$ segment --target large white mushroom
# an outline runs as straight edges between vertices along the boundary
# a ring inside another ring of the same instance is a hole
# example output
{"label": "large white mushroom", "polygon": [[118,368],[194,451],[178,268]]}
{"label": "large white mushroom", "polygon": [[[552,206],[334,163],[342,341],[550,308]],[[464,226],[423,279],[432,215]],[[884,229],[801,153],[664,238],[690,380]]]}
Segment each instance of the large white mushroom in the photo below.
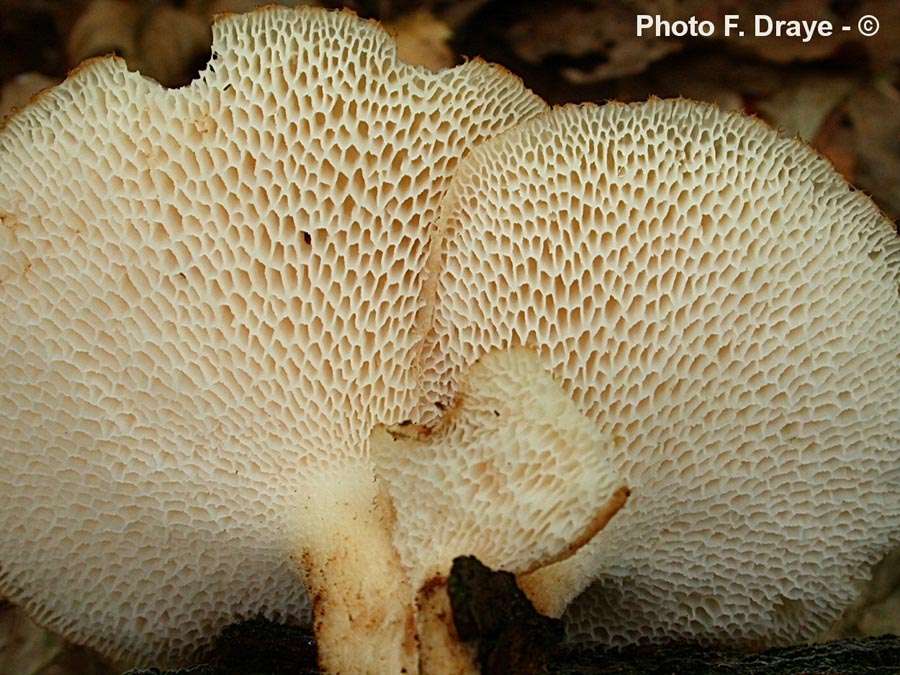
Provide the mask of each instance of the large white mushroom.
{"label": "large white mushroom", "polygon": [[617,646],[675,639],[755,646],[813,638],[852,600],[874,563],[900,540],[900,241],[891,222],[801,141],[783,138],[760,121],[693,102],[652,100],[647,104],[567,107],[524,123],[475,149],[462,163],[443,202],[433,251],[436,274],[434,325],[422,360],[426,391],[418,419],[431,419],[434,403],[451,399],[461,370],[487,351],[531,345],[581,410],[608,436],[623,439],[613,446],[612,459],[633,492],[628,503],[602,532],[570,558],[521,580],[539,608],[558,615],[584,589],[566,616],[570,641]]}
{"label": "large white mushroom", "polygon": [[190,86],[172,91],[127,70],[119,59],[94,59],[5,123],[0,138],[0,593],[21,604],[42,623],[104,652],[163,663],[184,660],[204,647],[223,625],[243,617],[307,619],[311,597],[323,671],[380,674],[417,672],[413,595],[393,542],[392,521],[369,457],[369,435],[376,423],[395,424],[407,418],[419,393],[414,363],[429,316],[423,290],[431,221],[458,160],[469,147],[545,109],[545,104],[505,70],[477,61],[438,73],[400,63],[387,33],[349,13],[269,8],[215,22],[212,61]]}

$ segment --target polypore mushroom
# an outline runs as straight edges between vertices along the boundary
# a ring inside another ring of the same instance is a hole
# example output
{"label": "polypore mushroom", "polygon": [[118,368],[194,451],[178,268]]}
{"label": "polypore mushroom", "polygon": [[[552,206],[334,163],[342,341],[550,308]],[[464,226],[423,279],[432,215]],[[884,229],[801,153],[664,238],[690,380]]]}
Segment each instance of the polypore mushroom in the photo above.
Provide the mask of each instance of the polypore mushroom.
{"label": "polypore mushroom", "polygon": [[748,117],[693,102],[653,100],[645,104],[567,107],[525,123],[476,148],[460,165],[442,204],[433,252],[436,280],[434,325],[422,360],[426,394],[416,415],[423,420],[433,416],[433,403],[450,399],[463,368],[490,350],[530,344],[577,405],[608,436],[620,438],[610,456],[632,490],[628,503],[602,532],[572,557],[521,579],[538,608],[557,615],[585,588],[566,616],[570,641],[614,645],[671,640],[748,644],[789,642],[813,637],[849,603],[874,562],[900,540],[900,244],[892,223],[809,148]]}
{"label": "polypore mushroom", "polygon": [[0,142],[0,593],[21,604],[42,623],[107,653],[163,662],[187,660],[224,625],[241,617],[305,618],[311,597],[323,671],[347,673],[415,673],[413,596],[392,540],[391,521],[368,454],[369,435],[376,422],[397,423],[408,417],[418,394],[414,362],[428,314],[423,288],[431,220],[459,158],[469,147],[545,109],[545,104],[508,73],[478,60],[437,74],[397,61],[392,41],[381,29],[348,13],[268,8],[215,22],[212,62],[190,86],[170,91],[126,69],[118,58],[92,60],[4,124]]}

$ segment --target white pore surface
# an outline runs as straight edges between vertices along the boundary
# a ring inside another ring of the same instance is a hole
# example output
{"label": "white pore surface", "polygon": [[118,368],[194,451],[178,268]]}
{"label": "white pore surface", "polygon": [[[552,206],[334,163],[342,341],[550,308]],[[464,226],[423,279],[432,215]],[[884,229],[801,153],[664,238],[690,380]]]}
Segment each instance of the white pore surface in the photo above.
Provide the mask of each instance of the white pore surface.
{"label": "white pore surface", "polygon": [[613,440],[604,436],[593,419],[587,419],[546,370],[535,350],[521,348],[487,353],[468,369],[452,408],[446,411],[436,426],[424,429],[406,424],[372,435],[372,455],[379,475],[390,492],[397,515],[396,536],[398,549],[416,588],[434,574],[447,574],[454,557],[473,554],[486,565],[519,574],[562,558],[601,527],[612,508],[609,503],[615,492],[625,485],[608,460]]}
{"label": "white pore surface", "polygon": [[491,348],[533,344],[576,403],[609,436],[623,439],[611,456],[632,491],[627,505],[585,549],[553,573],[572,583],[563,595],[591,586],[566,614],[571,641],[617,645],[676,639],[751,645],[789,642],[814,637],[851,601],[873,564],[900,538],[900,245],[892,225],[864,195],[854,192],[828,163],[797,140],[785,139],[761,122],[701,104],[656,101],[647,104],[567,107],[520,126],[479,147],[463,162],[441,209],[435,322],[424,364],[429,393],[420,406],[420,419],[433,416],[433,402],[448,402],[464,367]]}
{"label": "white pore surface", "polygon": [[0,594],[25,607],[41,623],[110,654],[164,662],[186,660],[228,622],[257,615],[284,620],[308,617],[308,601],[288,554],[301,546],[303,533],[289,533],[289,514],[307,477],[345,463],[366,462],[368,435],[374,421],[396,423],[409,416],[417,384],[410,365],[421,340],[423,266],[427,260],[430,222],[458,159],[472,145],[546,108],[509,73],[479,61],[435,74],[397,61],[392,40],[379,28],[348,13],[270,8],[215,23],[212,59],[195,83],[168,91],[111,59],[94,60],[7,122],[0,136]]}

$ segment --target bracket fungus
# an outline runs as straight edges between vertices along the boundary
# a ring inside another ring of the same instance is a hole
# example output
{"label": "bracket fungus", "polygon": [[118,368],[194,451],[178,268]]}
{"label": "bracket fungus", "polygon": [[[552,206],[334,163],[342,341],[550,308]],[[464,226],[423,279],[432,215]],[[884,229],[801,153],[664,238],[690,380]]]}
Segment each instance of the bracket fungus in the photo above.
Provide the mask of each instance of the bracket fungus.
{"label": "bracket fungus", "polygon": [[452,558],[472,553],[515,574],[539,609],[567,620],[570,641],[614,645],[676,639],[752,644],[807,639],[839,612],[876,558],[900,537],[900,241],[889,222],[812,151],[749,118],[685,101],[549,109],[509,73],[478,60],[436,73],[402,64],[384,31],[346,12],[265,8],[215,22],[212,61],[190,86],[168,91],[109,58],[92,60],[4,123],[0,141],[0,590],[46,625],[105,652],[166,663],[193,658],[231,621],[255,617],[313,622],[324,673],[456,675],[475,670],[471,654],[454,642],[440,585]]}
{"label": "bracket fungus", "polygon": [[[423,355],[424,402],[451,399],[461,370],[487,351],[532,344],[578,407],[607,435],[623,441],[612,446],[612,461],[632,491],[628,503],[601,533],[569,559],[522,577],[521,583],[540,611],[558,615],[575,598],[566,615],[569,642],[617,646],[674,640],[748,646],[810,640],[853,600],[874,564],[900,541],[900,240],[892,224],[864,194],[853,191],[826,161],[799,140],[784,138],[761,121],[696,102],[652,100],[643,104],[561,107],[480,145],[462,161],[442,204],[432,251],[436,273],[433,325]],[[425,402],[417,415],[431,414]]]}
{"label": "bracket fungus", "polygon": [[240,618],[308,619],[311,597],[323,671],[338,673],[414,673],[417,668],[412,594],[393,543],[390,518],[368,452],[369,435],[375,424],[407,419],[418,394],[414,363],[429,313],[423,292],[431,221],[458,160],[471,146],[547,108],[509,72],[478,60],[436,74],[398,61],[392,39],[378,26],[347,12],[272,7],[215,22],[211,63],[190,86],[170,91],[128,69],[116,58],[93,59],[4,123],[0,140],[0,591],[50,627],[106,653],[170,663],[188,659],[228,623]]}

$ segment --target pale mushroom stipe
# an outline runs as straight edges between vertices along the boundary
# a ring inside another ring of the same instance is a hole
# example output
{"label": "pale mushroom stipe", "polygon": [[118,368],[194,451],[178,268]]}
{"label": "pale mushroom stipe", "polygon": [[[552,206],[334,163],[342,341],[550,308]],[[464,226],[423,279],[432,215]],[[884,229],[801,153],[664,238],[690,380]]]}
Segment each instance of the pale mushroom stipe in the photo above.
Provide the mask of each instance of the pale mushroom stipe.
{"label": "pale mushroom stipe", "polygon": [[383,30],[346,12],[268,8],[216,21],[211,63],[189,87],[168,91],[110,59],[93,59],[4,123],[0,143],[0,593],[76,642],[153,665],[199,659],[225,624],[254,616],[313,623],[325,674],[476,673],[472,650],[455,643],[445,596],[421,593],[443,579],[454,556],[469,554],[514,573],[539,610],[565,617],[569,642],[612,646],[672,640],[751,646],[807,640],[835,618],[900,532],[900,241],[891,223],[806,146],[750,118],[683,100],[550,109],[512,74],[479,61],[435,73],[401,63]]}

